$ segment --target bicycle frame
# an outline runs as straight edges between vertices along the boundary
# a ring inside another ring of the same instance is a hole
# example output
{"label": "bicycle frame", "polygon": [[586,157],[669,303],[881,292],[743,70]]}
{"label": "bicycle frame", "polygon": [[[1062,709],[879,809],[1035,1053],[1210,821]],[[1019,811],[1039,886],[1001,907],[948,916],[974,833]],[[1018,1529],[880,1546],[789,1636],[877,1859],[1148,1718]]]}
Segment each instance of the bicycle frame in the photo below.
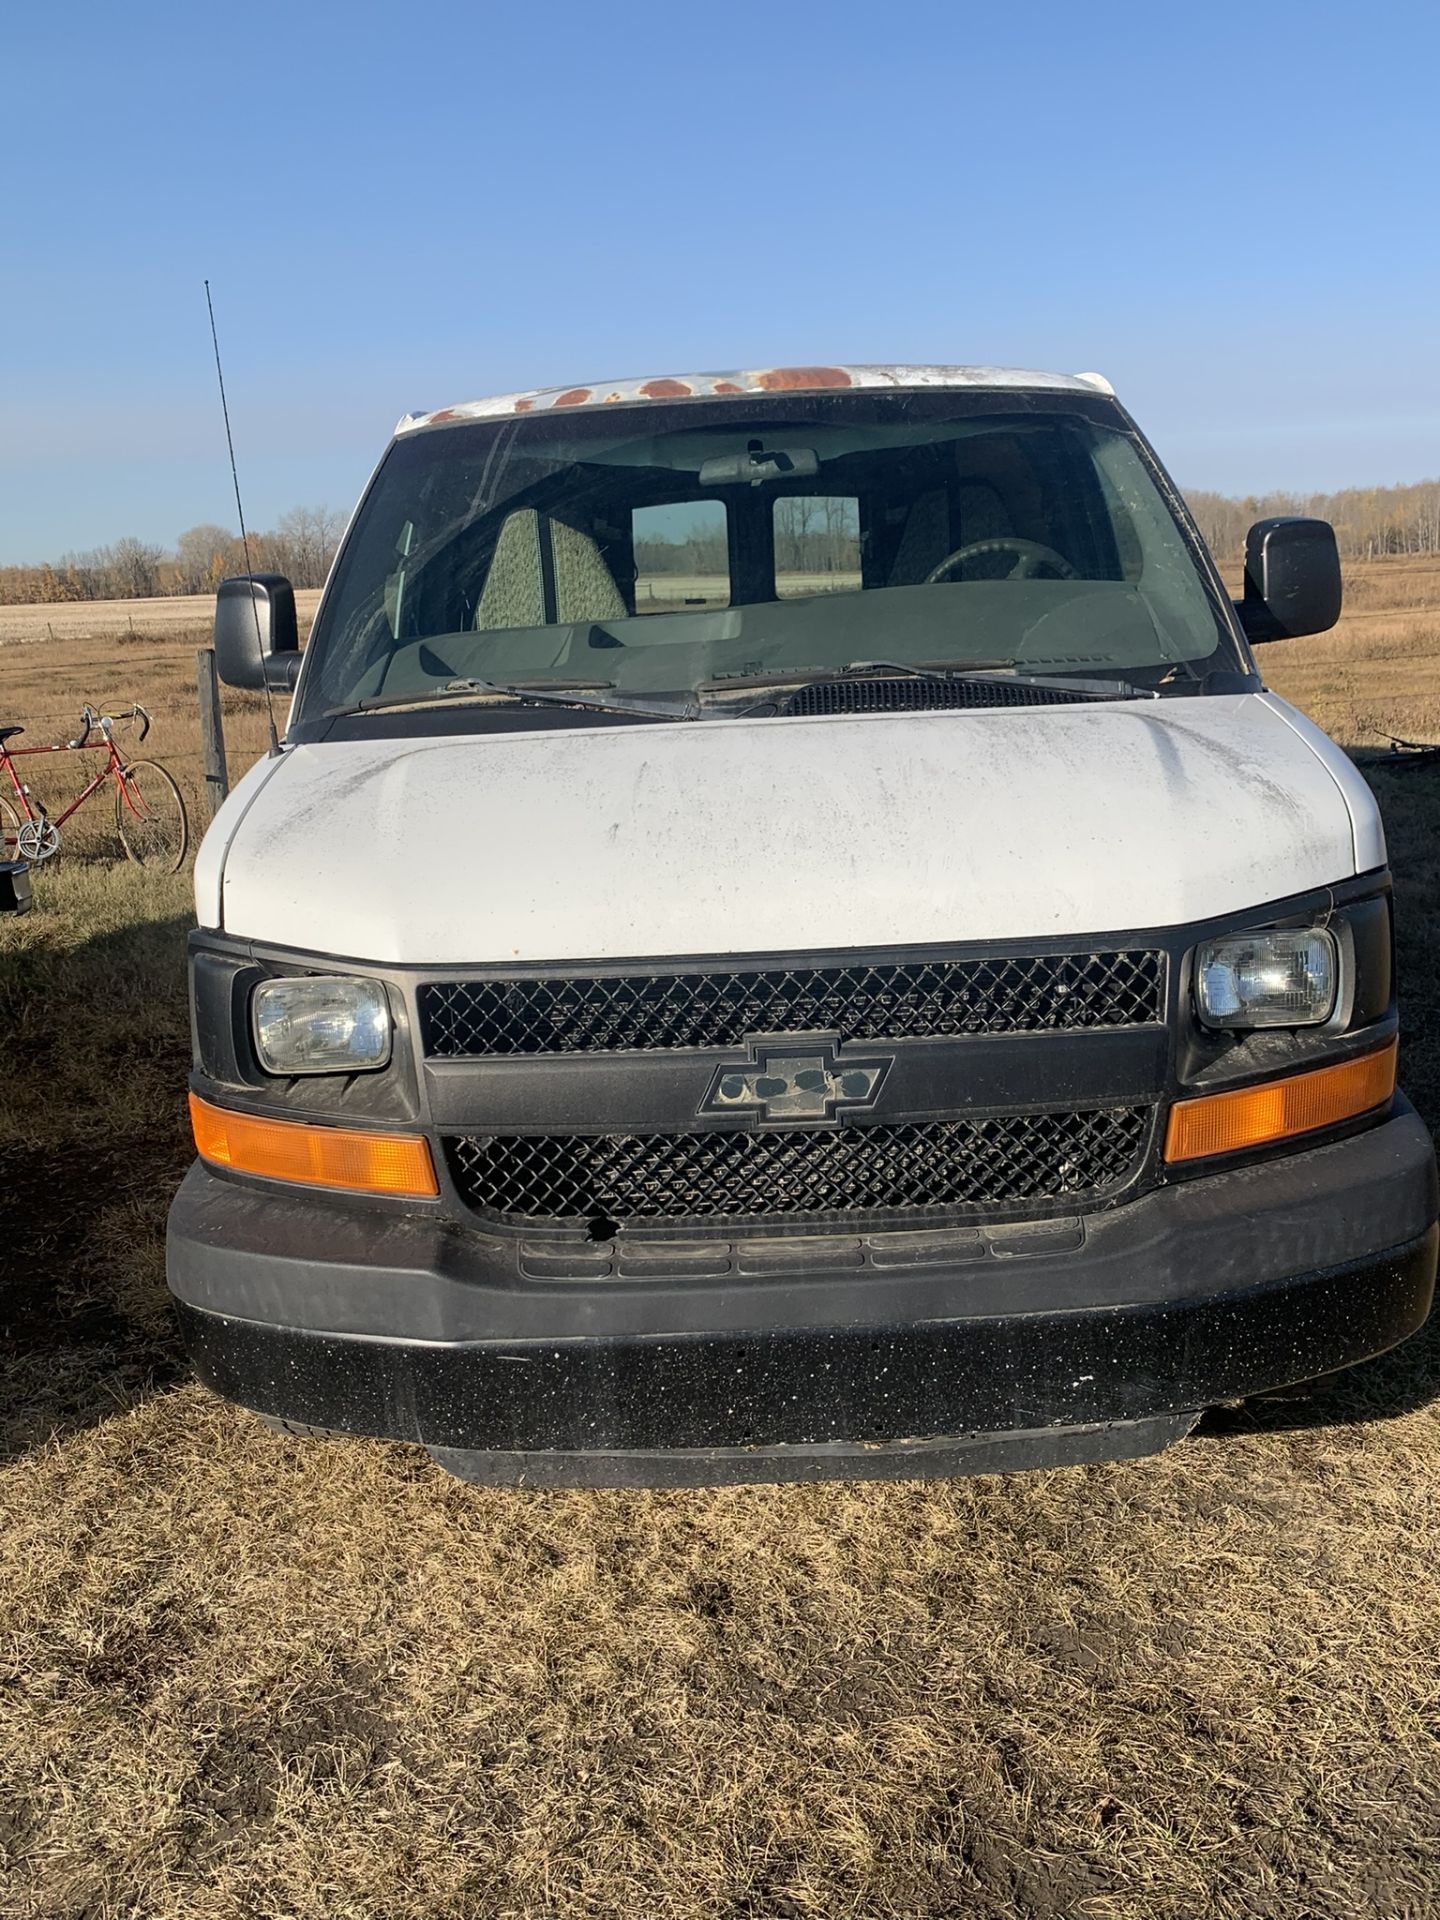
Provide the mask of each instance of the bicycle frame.
{"label": "bicycle frame", "polygon": [[[113,739],[108,738],[73,746],[68,744],[12,749],[6,744],[0,745],[0,764],[8,771],[19,808],[26,820],[48,819],[50,824],[58,829],[113,775],[118,779],[132,813],[136,811],[123,778],[123,762]],[[17,758],[85,751],[98,751],[107,753],[107,763],[60,814],[52,816],[34,809],[13,762]]]}
{"label": "bicycle frame", "polygon": [[[25,822],[43,821],[56,832],[113,776],[128,812],[139,821],[146,816],[137,804],[126,775],[126,766],[113,737],[113,722],[107,715],[95,714],[87,705],[82,716],[84,731],[81,738],[72,742],[15,749],[0,741],[0,764],[5,767]],[[59,815],[51,816],[40,802],[32,807],[29,795],[13,763],[16,758],[86,751],[105,751],[107,756],[106,764]],[[149,715],[136,704],[128,717],[142,716],[145,722],[141,740],[149,730]],[[100,727],[102,738],[93,742],[87,737],[93,726]]]}
{"label": "bicycle frame", "polygon": [[[0,767],[7,775],[17,806],[11,806],[0,777],[0,801],[6,817],[5,841],[35,865],[45,861],[60,851],[62,827],[104,786],[113,781],[116,789],[115,822],[126,857],[142,866],[159,864],[171,872],[180,870],[190,833],[184,800],[172,774],[156,762],[128,759],[114,739],[115,720],[87,705],[82,711],[79,737],[60,744],[14,748],[0,739]],[[58,814],[52,815],[41,798],[32,798],[18,766],[19,760],[49,754],[96,751],[105,756],[95,774]],[[139,743],[144,741],[151,728],[151,715],[136,701],[120,721],[140,721]]]}

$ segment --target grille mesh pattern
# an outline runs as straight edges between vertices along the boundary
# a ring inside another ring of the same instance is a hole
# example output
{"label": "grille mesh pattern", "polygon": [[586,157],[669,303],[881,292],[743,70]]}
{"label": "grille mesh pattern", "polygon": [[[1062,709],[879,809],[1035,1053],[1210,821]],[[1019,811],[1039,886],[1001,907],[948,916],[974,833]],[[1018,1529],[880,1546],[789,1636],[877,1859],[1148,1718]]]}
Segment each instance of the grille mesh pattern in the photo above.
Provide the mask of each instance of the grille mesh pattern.
{"label": "grille mesh pattern", "polygon": [[1143,1143],[1146,1109],[1122,1108],[928,1123],[797,1131],[717,1131],[683,1135],[463,1136],[448,1142],[452,1171],[468,1203],[488,1213],[528,1219],[715,1217],[993,1205],[1076,1196],[1112,1187],[1133,1170]]}
{"label": "grille mesh pattern", "polygon": [[418,994],[426,1051],[442,1057],[734,1046],[757,1034],[829,1030],[854,1040],[1117,1027],[1159,1021],[1163,1016],[1163,961],[1156,951],[1132,950],[978,959],[602,977],[483,980],[423,985]]}
{"label": "grille mesh pattern", "polygon": [[805,716],[963,708],[1023,707],[1081,703],[1093,700],[1096,695],[1080,690],[1030,685],[1020,680],[968,681],[910,676],[820,681],[797,689],[784,706],[785,714]]}

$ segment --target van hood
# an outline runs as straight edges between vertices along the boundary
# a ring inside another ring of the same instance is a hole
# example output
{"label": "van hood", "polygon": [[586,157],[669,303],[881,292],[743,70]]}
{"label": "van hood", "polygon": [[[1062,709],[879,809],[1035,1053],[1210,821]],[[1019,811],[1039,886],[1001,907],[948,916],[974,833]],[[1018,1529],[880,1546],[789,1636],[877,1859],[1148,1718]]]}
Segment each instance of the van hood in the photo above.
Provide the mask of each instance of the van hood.
{"label": "van hood", "polygon": [[1274,695],[1250,695],[890,716],[776,718],[300,744],[252,771],[216,819],[196,866],[200,923],[258,942],[377,963],[436,965],[817,951],[1125,932],[1193,922],[1317,888],[1385,863],[1378,816],[1368,789],[1339,749]]}

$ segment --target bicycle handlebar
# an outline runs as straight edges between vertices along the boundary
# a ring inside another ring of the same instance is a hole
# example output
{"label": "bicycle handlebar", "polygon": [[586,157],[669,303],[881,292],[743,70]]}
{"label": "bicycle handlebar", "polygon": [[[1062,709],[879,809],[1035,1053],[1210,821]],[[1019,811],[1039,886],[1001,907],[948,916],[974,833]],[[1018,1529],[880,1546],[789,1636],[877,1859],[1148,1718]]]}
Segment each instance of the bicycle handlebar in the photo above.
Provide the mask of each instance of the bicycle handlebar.
{"label": "bicycle handlebar", "polygon": [[[86,744],[93,729],[98,725],[108,740],[114,723],[109,717],[95,712],[87,703],[81,711],[81,731],[77,738],[66,743],[71,750],[79,749]],[[151,717],[146,709],[136,701],[129,711],[120,718],[141,720],[139,742],[143,743],[151,727]]]}

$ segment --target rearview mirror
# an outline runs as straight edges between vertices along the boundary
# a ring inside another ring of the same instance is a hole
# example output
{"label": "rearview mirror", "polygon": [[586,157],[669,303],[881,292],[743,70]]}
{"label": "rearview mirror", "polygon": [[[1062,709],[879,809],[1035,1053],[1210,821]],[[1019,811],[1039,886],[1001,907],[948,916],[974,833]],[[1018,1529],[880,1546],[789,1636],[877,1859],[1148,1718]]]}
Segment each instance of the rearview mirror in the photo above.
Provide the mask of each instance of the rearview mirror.
{"label": "rearview mirror", "polygon": [[753,447],[740,452],[715,456],[704,461],[699,468],[698,483],[704,487],[737,484],[759,485],[801,477],[813,477],[820,470],[818,457],[814,449],[797,447],[762,450]]}
{"label": "rearview mirror", "polygon": [[1259,642],[1323,632],[1336,624],[1342,608],[1342,582],[1337,544],[1331,524],[1317,519],[1281,517],[1256,522],[1247,535],[1243,599],[1235,604],[1243,628],[1249,640]]}
{"label": "rearview mirror", "polygon": [[287,577],[268,573],[227,578],[218,585],[214,628],[214,647],[219,675],[226,684],[239,688],[288,691],[294,687],[301,660],[294,592]]}

